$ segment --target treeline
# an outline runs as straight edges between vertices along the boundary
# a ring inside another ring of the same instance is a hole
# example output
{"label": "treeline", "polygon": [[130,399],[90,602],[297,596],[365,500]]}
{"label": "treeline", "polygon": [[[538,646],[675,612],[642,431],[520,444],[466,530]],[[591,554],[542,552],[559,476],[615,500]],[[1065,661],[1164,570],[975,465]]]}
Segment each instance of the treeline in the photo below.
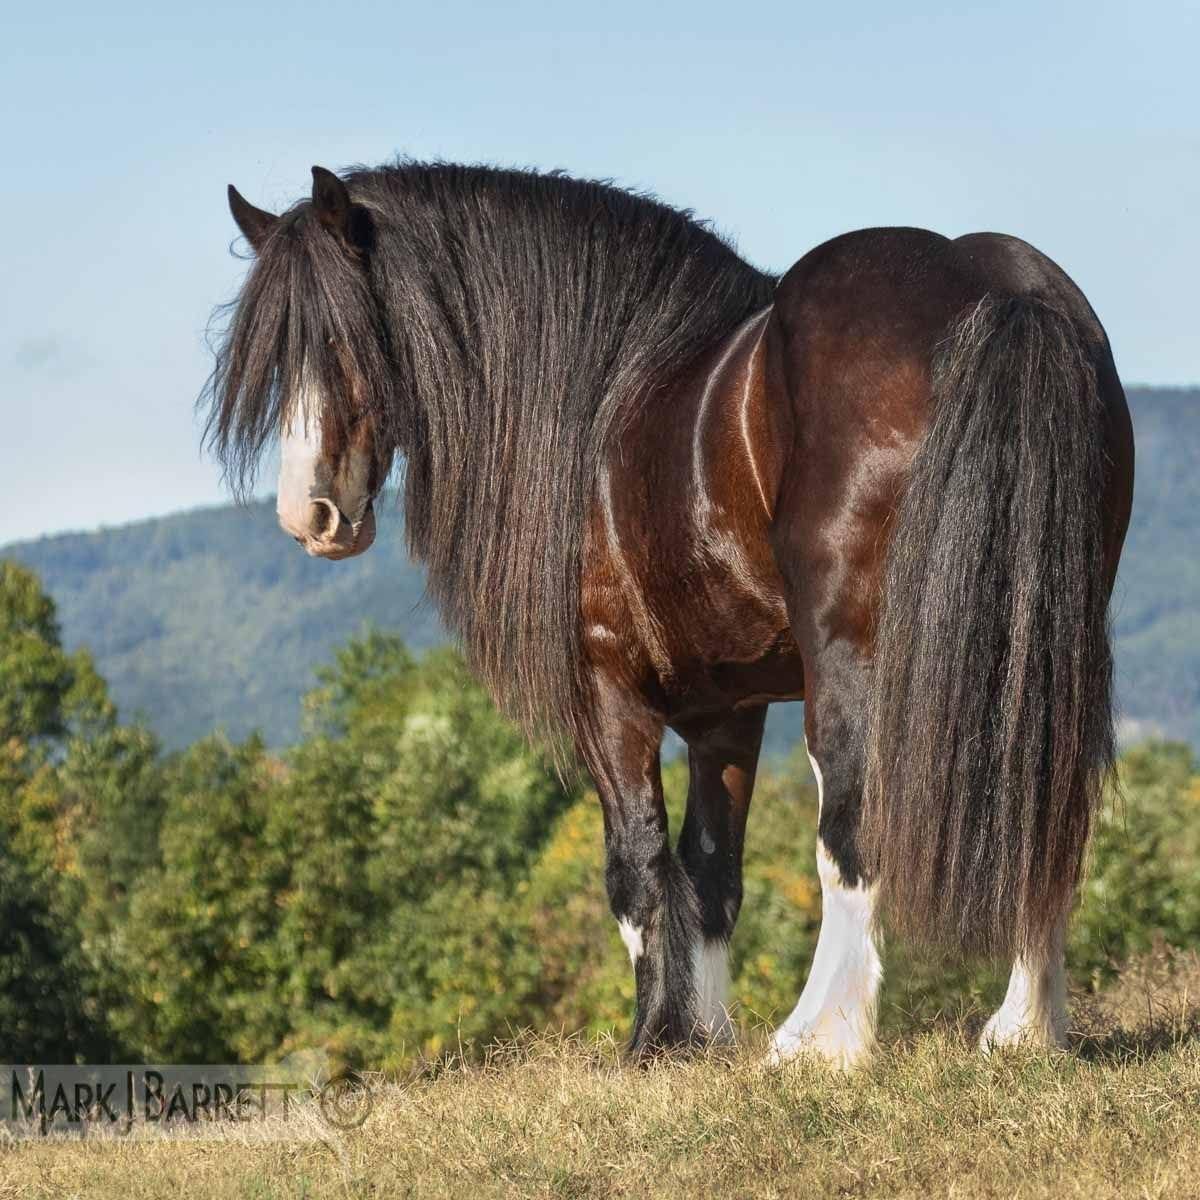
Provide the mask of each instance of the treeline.
{"label": "treeline", "polygon": [[[284,754],[270,753],[255,737],[235,745],[217,735],[170,754],[141,726],[122,724],[87,654],[63,652],[52,604],[30,571],[0,563],[0,1061],[266,1061],[313,1046],[348,1064],[392,1067],[529,1028],[624,1029],[632,1007],[632,979],[604,898],[600,807],[581,779],[564,784],[495,711],[452,652],[441,650],[416,660],[395,637],[374,633],[343,647],[306,700],[304,740]],[[1125,803],[1106,807],[1074,930],[1070,964],[1077,981],[1088,986],[1158,939],[1179,947],[1200,945],[1200,777],[1186,747],[1158,744],[1129,752],[1121,763]],[[733,947],[734,998],[745,1020],[777,1018],[791,1008],[803,980],[819,923],[820,899],[813,858],[816,794],[800,761],[761,779],[750,824],[745,904]],[[999,987],[995,970],[953,971],[889,951],[890,1022]],[[686,788],[686,767],[673,761],[665,773],[676,824]]]}

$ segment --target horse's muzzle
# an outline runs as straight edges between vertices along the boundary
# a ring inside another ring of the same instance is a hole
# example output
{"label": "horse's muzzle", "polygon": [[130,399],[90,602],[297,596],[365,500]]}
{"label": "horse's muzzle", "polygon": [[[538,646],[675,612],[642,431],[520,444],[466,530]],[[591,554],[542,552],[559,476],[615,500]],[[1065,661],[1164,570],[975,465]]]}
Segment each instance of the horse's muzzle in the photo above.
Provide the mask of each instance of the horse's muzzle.
{"label": "horse's muzzle", "polygon": [[318,499],[311,503],[308,532],[296,538],[311,556],[337,560],[353,557],[366,551],[374,542],[376,526],[373,502],[369,502],[360,520],[352,523],[330,499]]}

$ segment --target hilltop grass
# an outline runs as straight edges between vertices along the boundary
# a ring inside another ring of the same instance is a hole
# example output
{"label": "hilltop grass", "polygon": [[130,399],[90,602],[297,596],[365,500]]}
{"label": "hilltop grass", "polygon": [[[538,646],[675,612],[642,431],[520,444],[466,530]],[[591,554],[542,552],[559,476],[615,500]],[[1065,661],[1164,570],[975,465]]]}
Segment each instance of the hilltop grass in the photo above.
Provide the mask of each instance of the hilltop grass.
{"label": "hilltop grass", "polygon": [[613,1042],[540,1037],[496,1047],[482,1063],[444,1063],[407,1082],[375,1081],[375,1109],[361,1130],[335,1136],[310,1112],[264,1141],[261,1128],[231,1130],[219,1137],[13,1145],[0,1156],[0,1197],[141,1197],[502,1196],[993,1197],[1195,1197],[1200,1193],[1200,962],[1193,955],[1183,966],[1142,965],[1097,1002],[1077,1006],[1072,1050],[1051,1055],[1015,1051],[986,1060],[970,1047],[980,1014],[890,1041],[869,1069],[847,1079],[807,1064],[764,1073],[752,1046],[736,1054],[665,1063],[643,1071],[620,1066]]}

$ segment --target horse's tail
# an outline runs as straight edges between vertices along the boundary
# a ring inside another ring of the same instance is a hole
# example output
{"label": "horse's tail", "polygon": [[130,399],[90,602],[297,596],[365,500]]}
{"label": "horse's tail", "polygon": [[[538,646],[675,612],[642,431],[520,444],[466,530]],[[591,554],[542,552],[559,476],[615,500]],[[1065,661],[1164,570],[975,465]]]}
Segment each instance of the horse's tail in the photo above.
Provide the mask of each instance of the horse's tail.
{"label": "horse's tail", "polygon": [[1112,761],[1111,660],[1107,623],[1108,579],[1104,555],[1104,414],[1088,349],[1071,319],[1039,299],[988,297],[955,327],[934,358],[932,425],[913,463],[892,536],[876,647],[863,818],[864,863],[877,881],[879,906],[887,926],[918,941],[996,955],[1044,948],[1057,920],[1068,910],[1078,881],[1093,809]]}

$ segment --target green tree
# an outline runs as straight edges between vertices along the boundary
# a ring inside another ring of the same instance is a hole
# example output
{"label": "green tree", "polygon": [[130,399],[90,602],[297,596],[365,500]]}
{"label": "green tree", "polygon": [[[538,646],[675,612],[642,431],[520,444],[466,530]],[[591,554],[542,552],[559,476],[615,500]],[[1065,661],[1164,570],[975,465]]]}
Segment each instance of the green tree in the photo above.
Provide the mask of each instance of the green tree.
{"label": "green tree", "polygon": [[1120,761],[1121,792],[1111,794],[1097,821],[1091,848],[1089,868],[1073,922],[1069,959],[1074,974],[1082,982],[1097,984],[1112,975],[1130,956],[1148,950],[1156,940],[1180,948],[1200,946],[1200,779],[1192,749],[1180,743],[1149,742],[1127,751]]}
{"label": "green tree", "polygon": [[86,969],[74,930],[64,925],[55,911],[53,893],[9,846],[0,844],[0,1061],[7,1063],[59,1063],[105,1056],[110,1043],[79,985]]}
{"label": "green tree", "polygon": [[172,758],[164,767],[163,812],[158,841],[160,864],[140,874],[126,901],[127,914],[111,944],[115,976],[122,981],[126,1001],[114,1018],[123,1041],[142,1057],[182,1062],[256,1061],[276,1042],[286,1027],[287,1013],[279,1007],[272,967],[278,917],[275,899],[281,884],[263,836],[270,804],[272,766],[257,738],[237,747],[214,735]]}
{"label": "green tree", "polygon": [[529,996],[537,986],[537,952],[515,920],[515,899],[556,819],[577,798],[495,710],[454,653],[440,650],[416,662],[397,639],[376,632],[342,649],[307,703],[308,739],[279,761],[254,740],[239,746],[208,738],[165,764],[157,835],[133,821],[136,836],[156,844],[157,861],[143,870],[117,914],[108,951],[129,998],[116,1020],[125,1043],[152,1057],[260,1060],[318,1045],[348,1063],[398,1063],[418,1053],[438,1051],[460,1037],[473,1042],[497,1036],[532,1011]]}
{"label": "green tree", "polygon": [[349,1060],[397,1061],[418,1052],[436,1052],[460,1038],[473,1042],[498,1035],[526,1011],[529,988],[536,986],[533,949],[519,940],[513,922],[512,901],[558,816],[576,797],[499,714],[453,651],[434,651],[415,663],[396,639],[375,633],[343,650],[310,702],[310,723],[317,733],[290,756],[288,776],[272,815],[273,840],[284,847],[289,873],[281,930],[291,1001],[306,1015],[289,1045],[319,1040]]}
{"label": "green tree", "polygon": [[62,649],[54,607],[31,571],[4,561],[0,565],[0,1056],[10,1061],[62,1061],[107,1055],[111,1048],[91,966],[83,946],[78,917],[78,895],[69,884],[75,867],[71,830],[71,805],[64,800],[59,771],[74,747],[112,727],[116,715],[86,653],[68,654]]}

